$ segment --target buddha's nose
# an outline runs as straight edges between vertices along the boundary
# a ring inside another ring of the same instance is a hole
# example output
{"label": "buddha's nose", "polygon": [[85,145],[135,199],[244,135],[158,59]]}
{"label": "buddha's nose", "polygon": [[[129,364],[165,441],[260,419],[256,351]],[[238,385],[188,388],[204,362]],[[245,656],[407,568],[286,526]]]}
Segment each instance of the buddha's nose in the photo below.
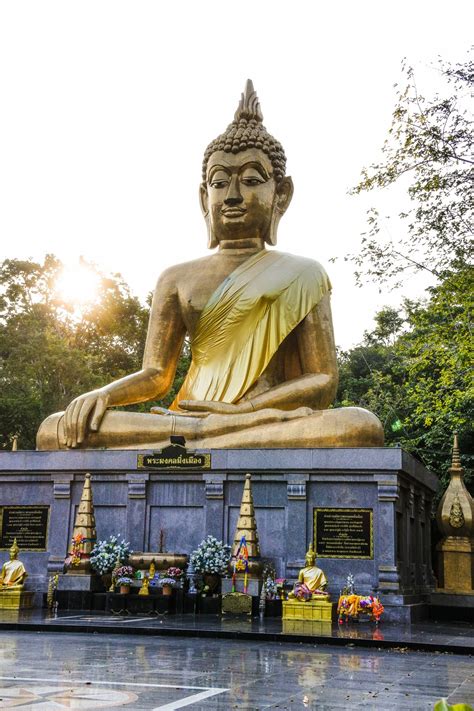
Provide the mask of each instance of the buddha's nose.
{"label": "buddha's nose", "polygon": [[234,176],[231,180],[229,187],[228,192],[224,201],[228,205],[235,205],[241,203],[243,200],[239,187],[238,176]]}

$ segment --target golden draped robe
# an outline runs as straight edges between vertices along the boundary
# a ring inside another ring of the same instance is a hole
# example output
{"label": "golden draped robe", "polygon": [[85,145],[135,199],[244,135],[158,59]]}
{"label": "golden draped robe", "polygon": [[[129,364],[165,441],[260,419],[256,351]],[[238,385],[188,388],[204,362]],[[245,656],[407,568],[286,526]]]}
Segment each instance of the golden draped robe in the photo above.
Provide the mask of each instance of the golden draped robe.
{"label": "golden draped robe", "polygon": [[171,407],[177,411],[180,400],[216,401],[234,403],[239,401],[260,376],[283,341],[331,289],[329,278],[321,265],[313,260],[275,251],[262,250],[253,255],[230,274],[215,291],[202,311],[191,345],[192,363],[180,390]]}
{"label": "golden draped robe", "polygon": [[13,560],[5,563],[2,567],[0,574],[0,587],[7,586],[17,585],[21,583],[26,575],[25,576],[26,571],[23,563],[18,560]]}

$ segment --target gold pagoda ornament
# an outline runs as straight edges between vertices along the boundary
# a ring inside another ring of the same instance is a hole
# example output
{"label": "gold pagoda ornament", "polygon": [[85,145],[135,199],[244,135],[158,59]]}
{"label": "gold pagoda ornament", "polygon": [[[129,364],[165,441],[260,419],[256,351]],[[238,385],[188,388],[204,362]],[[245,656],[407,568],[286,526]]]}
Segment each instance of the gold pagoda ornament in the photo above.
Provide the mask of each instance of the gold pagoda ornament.
{"label": "gold pagoda ornament", "polygon": [[464,483],[464,470],[461,464],[457,434],[454,434],[454,440],[451,466],[449,470],[450,482],[440,502],[436,518],[438,527],[444,538],[437,544],[438,560],[438,590],[457,594],[474,593],[474,502]]}
{"label": "gold pagoda ornament", "polygon": [[251,473],[246,474],[239,516],[236,528],[232,547],[231,560],[235,560],[238,555],[243,537],[247,546],[248,556],[248,574],[250,578],[257,578],[261,576],[262,566],[257,528],[251,484]]}
{"label": "gold pagoda ornament", "polygon": [[93,500],[91,484],[91,475],[86,472],[83,490],[74,525],[72,541],[72,547],[69,560],[70,564],[68,573],[77,574],[83,574],[87,575],[91,573],[90,556],[92,550],[96,542],[96,529]]}

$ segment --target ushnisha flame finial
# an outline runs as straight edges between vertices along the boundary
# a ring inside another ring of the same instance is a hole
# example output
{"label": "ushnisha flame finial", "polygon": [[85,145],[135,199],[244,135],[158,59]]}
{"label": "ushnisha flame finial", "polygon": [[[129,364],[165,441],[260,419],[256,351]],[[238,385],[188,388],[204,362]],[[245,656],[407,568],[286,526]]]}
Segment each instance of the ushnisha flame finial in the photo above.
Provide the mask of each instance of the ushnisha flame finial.
{"label": "ushnisha flame finial", "polygon": [[9,551],[12,555],[17,556],[20,550],[17,543],[17,539],[15,538],[11,547],[9,550]]}
{"label": "ushnisha flame finial", "polygon": [[219,151],[236,154],[245,150],[255,148],[265,153],[269,158],[272,164],[274,180],[278,183],[286,176],[286,158],[282,145],[271,135],[267,131],[262,122],[263,118],[258,97],[255,91],[252,81],[248,79],[232,122],[225,131],[210,143],[206,149],[203,160],[202,175],[203,181],[206,182],[207,165],[210,157],[214,152]]}
{"label": "ushnisha flame finial", "polygon": [[263,116],[257,94],[255,90],[251,79],[247,79],[247,80],[244,92],[241,94],[241,98],[237,109],[234,115],[234,120],[238,122],[242,119],[249,121],[256,121],[261,123],[263,120]]}
{"label": "ushnisha flame finial", "polygon": [[451,466],[449,471],[458,472],[464,471],[463,470],[461,463],[457,432],[454,433],[454,438],[452,454],[452,461]]}

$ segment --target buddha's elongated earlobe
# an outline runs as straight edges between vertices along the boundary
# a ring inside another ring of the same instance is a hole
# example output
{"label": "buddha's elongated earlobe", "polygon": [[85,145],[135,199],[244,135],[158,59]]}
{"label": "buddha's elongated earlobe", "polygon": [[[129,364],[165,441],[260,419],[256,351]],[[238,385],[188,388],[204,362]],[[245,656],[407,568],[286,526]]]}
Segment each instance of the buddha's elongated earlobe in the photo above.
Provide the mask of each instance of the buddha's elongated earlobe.
{"label": "buddha's elongated earlobe", "polygon": [[291,201],[294,190],[293,182],[291,177],[285,177],[277,184],[274,201],[271,221],[268,232],[264,240],[269,244],[274,246],[277,242],[277,230],[280,219],[286,211]]}
{"label": "buddha's elongated earlobe", "polygon": [[206,223],[208,234],[208,243],[207,245],[210,250],[218,246],[218,241],[214,235],[210,218],[208,206],[208,200],[207,187],[205,183],[201,183],[199,193],[200,204],[203,215]]}

